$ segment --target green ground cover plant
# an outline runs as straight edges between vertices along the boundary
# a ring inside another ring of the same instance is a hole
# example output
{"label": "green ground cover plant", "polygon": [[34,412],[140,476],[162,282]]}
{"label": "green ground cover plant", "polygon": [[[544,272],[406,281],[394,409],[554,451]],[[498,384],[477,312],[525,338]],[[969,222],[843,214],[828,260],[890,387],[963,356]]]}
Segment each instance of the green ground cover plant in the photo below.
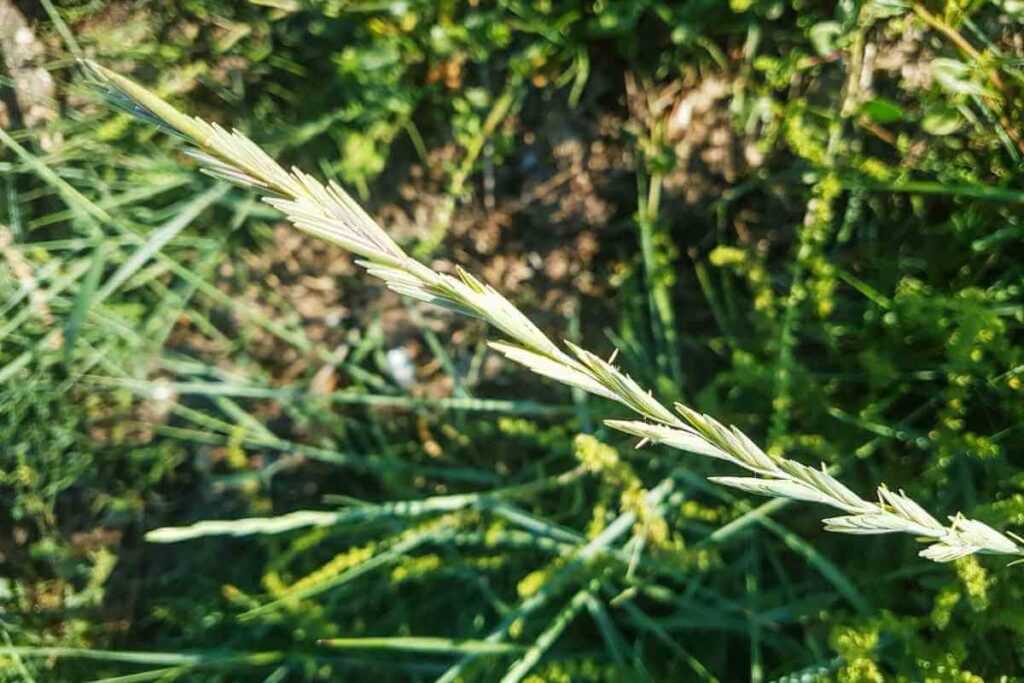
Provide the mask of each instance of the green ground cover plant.
{"label": "green ground cover plant", "polygon": [[[38,15],[43,71],[61,75],[54,95],[35,104],[61,113],[31,122],[23,64],[5,54],[4,194],[0,395],[6,534],[0,559],[4,675],[13,680],[706,680],[985,680],[1020,675],[1020,529],[1021,303],[1019,16],[1013,4],[591,3],[186,3],[180,7],[43,3]],[[185,100],[219,125],[181,114],[163,99]],[[117,74],[131,70],[156,88],[153,95]],[[90,88],[133,115],[111,114]],[[822,530],[818,503],[838,510]],[[216,181],[201,180],[184,151]],[[288,171],[274,157],[318,172]]]}

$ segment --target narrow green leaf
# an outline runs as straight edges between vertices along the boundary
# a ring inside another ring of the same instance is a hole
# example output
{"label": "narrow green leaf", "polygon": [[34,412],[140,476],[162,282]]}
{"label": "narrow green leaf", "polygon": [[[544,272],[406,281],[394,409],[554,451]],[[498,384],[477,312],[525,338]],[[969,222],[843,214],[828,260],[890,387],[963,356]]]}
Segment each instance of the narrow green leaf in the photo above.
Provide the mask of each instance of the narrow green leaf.
{"label": "narrow green leaf", "polygon": [[493,654],[497,655],[522,652],[526,648],[521,645],[481,640],[465,640],[431,637],[366,637],[364,638],[334,638],[316,641],[320,645],[337,649],[360,650],[374,650],[419,652],[435,654],[444,654],[463,655],[467,654],[482,655]]}
{"label": "narrow green leaf", "polygon": [[65,363],[70,364],[75,346],[83,324],[86,318],[96,293],[106,260],[107,248],[105,242],[99,242],[96,247],[93,254],[90,268],[85,275],[81,286],[74,300],[71,312],[64,326],[64,343],[63,348]]}

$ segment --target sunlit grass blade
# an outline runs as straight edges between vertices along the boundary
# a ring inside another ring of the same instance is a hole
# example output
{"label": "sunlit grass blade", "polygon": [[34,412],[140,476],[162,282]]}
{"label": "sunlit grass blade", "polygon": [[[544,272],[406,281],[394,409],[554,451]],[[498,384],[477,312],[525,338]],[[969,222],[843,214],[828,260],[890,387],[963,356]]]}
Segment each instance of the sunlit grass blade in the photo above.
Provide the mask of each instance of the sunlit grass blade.
{"label": "sunlit grass blade", "polygon": [[508,643],[498,643],[479,640],[466,640],[431,637],[361,637],[359,638],[334,638],[319,640],[317,644],[329,648],[349,650],[369,650],[424,653],[429,654],[458,655],[472,654],[477,655],[498,655],[515,654],[523,651],[525,646]]}

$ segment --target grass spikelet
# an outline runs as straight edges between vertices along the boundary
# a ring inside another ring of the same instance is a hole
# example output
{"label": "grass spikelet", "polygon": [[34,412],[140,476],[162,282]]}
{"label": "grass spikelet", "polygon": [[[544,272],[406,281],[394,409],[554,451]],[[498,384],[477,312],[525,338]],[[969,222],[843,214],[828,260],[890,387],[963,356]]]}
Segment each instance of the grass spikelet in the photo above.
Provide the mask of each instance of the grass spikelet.
{"label": "grass spikelet", "polygon": [[298,229],[341,246],[362,258],[359,263],[397,292],[482,319],[501,332],[507,339],[491,346],[514,362],[553,380],[620,403],[639,415],[642,420],[612,420],[606,424],[620,431],[681,450],[727,461],[754,474],[749,477],[712,477],[711,481],[755,494],[822,504],[850,514],[825,520],[826,530],[851,534],[900,533],[927,537],[935,541],[919,554],[928,560],[947,562],[977,553],[1021,555],[1024,551],[1014,540],[981,522],[956,514],[946,528],[906,495],[881,488],[878,503],[863,499],[827,472],[791,460],[769,456],[735,427],[728,427],[683,405],[676,406],[682,420],[613,364],[570,342],[563,351],[503,295],[460,268],[456,277],[435,272],[408,256],[341,187],[333,183],[326,185],[299,170],[286,171],[246,136],[187,116],[137,84],[94,63],[83,62],[105,96],[144,119],[187,139],[200,150],[193,154],[207,172],[264,193],[264,201],[283,213]]}

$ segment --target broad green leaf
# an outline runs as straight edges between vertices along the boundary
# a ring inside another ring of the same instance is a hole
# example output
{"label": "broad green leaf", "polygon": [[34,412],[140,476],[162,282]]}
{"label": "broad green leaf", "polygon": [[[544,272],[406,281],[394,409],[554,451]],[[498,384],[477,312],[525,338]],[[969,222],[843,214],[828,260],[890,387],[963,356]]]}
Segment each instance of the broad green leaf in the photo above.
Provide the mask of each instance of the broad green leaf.
{"label": "broad green leaf", "polygon": [[899,121],[904,118],[904,111],[899,105],[890,100],[882,98],[874,98],[862,104],[862,112],[874,121],[883,124],[891,123]]}
{"label": "broad green leaf", "polygon": [[930,135],[939,136],[949,135],[959,130],[963,123],[963,120],[956,108],[945,105],[938,105],[929,109],[925,114],[921,122],[921,128]]}

